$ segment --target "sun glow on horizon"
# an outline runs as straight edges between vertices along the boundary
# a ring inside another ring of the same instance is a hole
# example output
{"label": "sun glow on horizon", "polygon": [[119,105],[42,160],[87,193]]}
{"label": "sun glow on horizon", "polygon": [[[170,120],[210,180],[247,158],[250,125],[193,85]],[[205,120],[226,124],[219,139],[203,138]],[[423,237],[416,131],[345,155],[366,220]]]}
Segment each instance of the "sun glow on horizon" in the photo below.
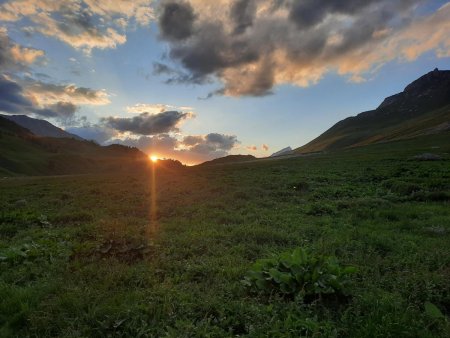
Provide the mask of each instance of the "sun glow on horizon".
{"label": "sun glow on horizon", "polygon": [[154,155],[150,155],[152,156],[149,156],[150,160],[154,163],[155,163],[160,159],[156,156]]}

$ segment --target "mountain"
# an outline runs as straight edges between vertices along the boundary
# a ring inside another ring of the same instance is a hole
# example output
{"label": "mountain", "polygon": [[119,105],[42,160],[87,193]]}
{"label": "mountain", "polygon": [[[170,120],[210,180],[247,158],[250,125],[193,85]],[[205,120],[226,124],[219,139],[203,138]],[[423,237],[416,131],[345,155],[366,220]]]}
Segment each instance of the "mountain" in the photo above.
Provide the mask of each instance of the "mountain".
{"label": "mountain", "polygon": [[306,153],[339,149],[367,145],[375,143],[404,139],[425,135],[446,132],[450,131],[450,71],[442,71],[435,69],[416,80],[407,86],[404,91],[387,98],[374,110],[363,112],[356,116],[347,118],[337,123],[314,140],[299,148],[295,149],[295,153]]}
{"label": "mountain", "polygon": [[9,135],[14,135],[22,137],[29,137],[33,136],[33,133],[29,130],[8,119],[5,118],[5,116],[0,114],[0,135],[6,134]]}
{"label": "mountain", "polygon": [[122,171],[127,172],[141,170],[148,170],[149,166],[148,156],[137,149],[119,145],[101,146],[93,142],[71,138],[58,138],[37,136],[27,129],[6,118],[0,116],[0,175],[8,176],[23,175],[52,175],[71,174],[104,173]]}
{"label": "mountain", "polygon": [[251,161],[256,159],[257,158],[251,155],[229,155],[224,157],[219,158],[199,164],[200,166],[204,166],[222,164],[232,163],[239,162],[244,162]]}
{"label": "mountain", "polygon": [[288,155],[292,153],[292,149],[289,145],[289,147],[284,148],[276,152],[269,156],[272,157],[276,157],[286,155]]}
{"label": "mountain", "polygon": [[38,136],[50,137],[61,138],[73,138],[79,140],[83,140],[83,138],[73,134],[67,132],[62,129],[57,127],[45,120],[31,118],[25,115],[0,115],[5,118],[14,122],[20,126],[25,128],[29,130],[34,134]]}

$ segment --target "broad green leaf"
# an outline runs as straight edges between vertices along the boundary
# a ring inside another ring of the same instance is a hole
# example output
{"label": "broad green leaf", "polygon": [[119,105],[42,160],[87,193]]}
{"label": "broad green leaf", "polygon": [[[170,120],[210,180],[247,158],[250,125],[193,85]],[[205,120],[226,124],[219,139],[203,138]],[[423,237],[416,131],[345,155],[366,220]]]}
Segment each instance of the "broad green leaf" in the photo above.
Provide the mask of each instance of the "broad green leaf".
{"label": "broad green leaf", "polygon": [[432,303],[428,301],[427,300],[424,304],[425,312],[428,316],[434,319],[442,319],[446,317],[442,314],[442,313],[437,306]]}

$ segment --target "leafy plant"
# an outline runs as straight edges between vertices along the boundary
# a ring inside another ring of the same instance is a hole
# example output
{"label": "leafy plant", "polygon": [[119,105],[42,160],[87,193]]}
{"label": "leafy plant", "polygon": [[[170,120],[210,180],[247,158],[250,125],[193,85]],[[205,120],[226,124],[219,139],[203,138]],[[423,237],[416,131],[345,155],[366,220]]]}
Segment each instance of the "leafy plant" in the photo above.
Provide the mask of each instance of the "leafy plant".
{"label": "leafy plant", "polygon": [[432,319],[445,319],[445,317],[437,306],[432,303],[428,301],[427,300],[424,304],[425,313]]}
{"label": "leafy plant", "polygon": [[254,290],[268,293],[275,292],[280,293],[286,296],[299,296],[302,298],[319,296],[323,294],[330,294],[347,295],[347,287],[350,280],[349,276],[356,272],[356,268],[351,266],[345,267],[341,267],[335,258],[318,255],[314,256],[308,254],[303,248],[298,248],[291,253],[284,253],[269,259],[264,259],[258,260],[244,278],[243,284]]}

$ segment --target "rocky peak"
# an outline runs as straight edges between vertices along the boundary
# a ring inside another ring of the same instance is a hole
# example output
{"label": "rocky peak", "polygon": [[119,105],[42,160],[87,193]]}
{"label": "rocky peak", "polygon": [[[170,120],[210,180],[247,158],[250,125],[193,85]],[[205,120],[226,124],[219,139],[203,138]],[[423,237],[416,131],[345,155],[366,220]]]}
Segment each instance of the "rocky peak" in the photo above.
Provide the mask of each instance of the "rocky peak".
{"label": "rocky peak", "polygon": [[407,111],[414,114],[419,113],[426,108],[427,110],[450,104],[450,71],[446,70],[442,71],[436,68],[434,70],[422,76],[405,87],[404,91],[386,98],[378,108],[376,111],[382,111],[388,113],[395,110],[396,112]]}

